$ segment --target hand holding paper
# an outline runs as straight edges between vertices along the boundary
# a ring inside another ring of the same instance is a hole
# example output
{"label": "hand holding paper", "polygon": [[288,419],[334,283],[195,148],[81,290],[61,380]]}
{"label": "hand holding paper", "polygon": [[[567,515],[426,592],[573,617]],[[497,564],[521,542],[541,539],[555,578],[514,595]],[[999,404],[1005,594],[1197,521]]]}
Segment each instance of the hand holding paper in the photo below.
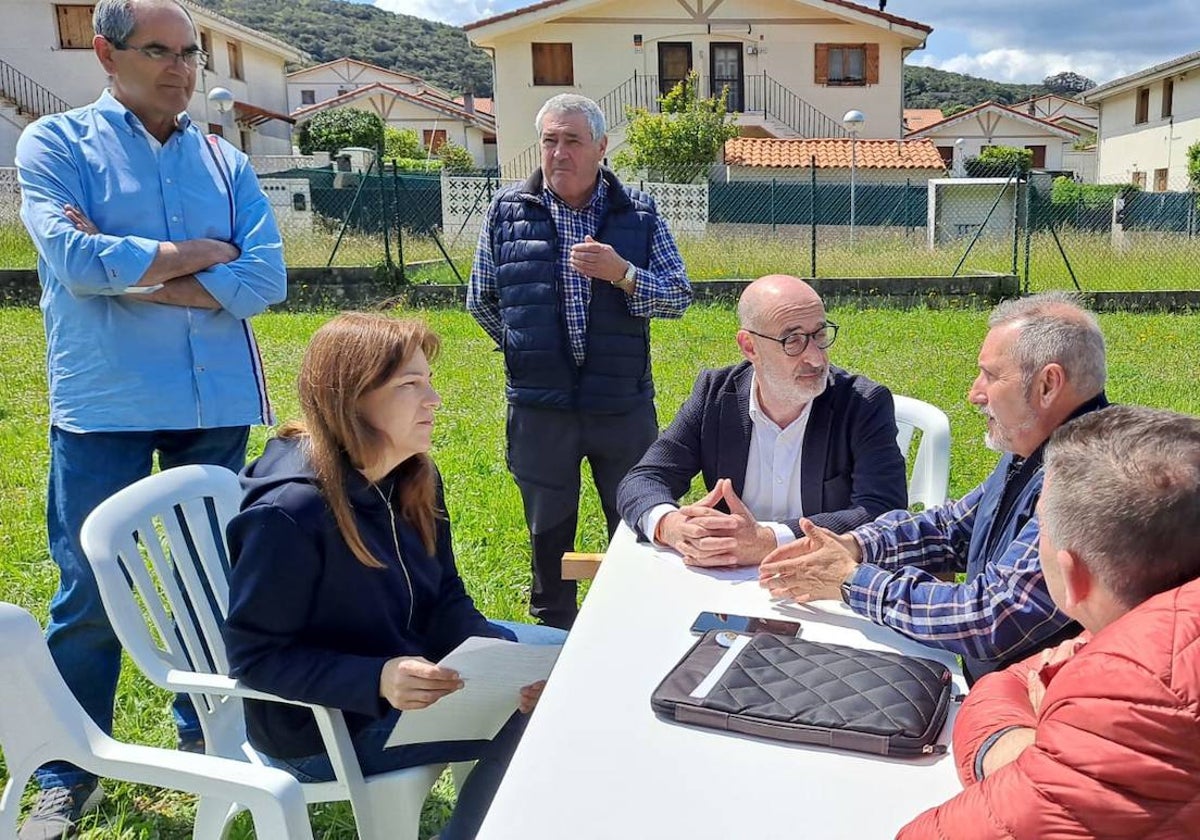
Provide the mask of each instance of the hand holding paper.
{"label": "hand holding paper", "polygon": [[421,657],[394,657],[383,666],[380,681],[380,695],[398,710],[405,711],[426,708],[446,695],[462,688],[462,681],[456,672],[438,666]]}
{"label": "hand holding paper", "polygon": [[505,640],[471,637],[434,666],[424,660],[418,660],[441,672],[457,673],[462,689],[445,691],[423,706],[413,706],[401,716],[387,743],[389,747],[403,744],[459,740],[491,740],[514,712],[533,708],[562,646],[554,645],[525,645]]}

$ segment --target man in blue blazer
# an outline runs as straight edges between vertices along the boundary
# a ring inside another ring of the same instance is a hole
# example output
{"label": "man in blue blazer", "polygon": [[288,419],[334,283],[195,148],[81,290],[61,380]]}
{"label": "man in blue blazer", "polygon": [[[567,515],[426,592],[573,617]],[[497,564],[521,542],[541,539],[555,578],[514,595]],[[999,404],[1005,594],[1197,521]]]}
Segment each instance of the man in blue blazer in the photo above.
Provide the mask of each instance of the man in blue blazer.
{"label": "man in blue blazer", "polygon": [[[828,321],[822,300],[810,284],[789,275],[768,275],[749,284],[739,301],[737,343],[746,360],[732,367],[701,371],[691,395],[672,422],[620,484],[616,501],[623,519],[643,538],[678,550],[689,564],[701,566],[753,565],[778,546],[802,536],[798,522],[802,516],[841,534],[889,510],[907,505],[905,464],[897,445],[893,400],[887,387],[830,365],[827,351],[837,335],[837,325]],[[701,501],[680,508],[677,502],[700,472],[710,493]]]}

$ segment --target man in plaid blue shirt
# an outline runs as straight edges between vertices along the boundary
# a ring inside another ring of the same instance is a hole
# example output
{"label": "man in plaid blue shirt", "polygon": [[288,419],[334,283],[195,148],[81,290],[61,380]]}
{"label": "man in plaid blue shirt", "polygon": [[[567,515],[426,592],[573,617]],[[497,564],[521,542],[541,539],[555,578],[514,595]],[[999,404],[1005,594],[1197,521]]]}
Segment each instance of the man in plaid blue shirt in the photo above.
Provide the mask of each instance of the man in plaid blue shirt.
{"label": "man in plaid blue shirt", "polygon": [[[918,514],[896,510],[841,536],[801,520],[806,537],[771,553],[760,566],[761,582],[775,595],[806,601],[841,597],[855,612],[917,640],[962,655],[968,681],[1078,634],[1079,628],[1050,598],[1038,560],[1038,522],[1034,511],[1041,491],[1043,447],[1053,431],[1068,420],[1106,406],[1104,341],[1095,318],[1065,295],[1047,294],[1001,303],[989,320],[990,329],[979,354],[979,373],[968,395],[987,419],[986,445],[1005,453],[988,480],[959,500]],[[942,581],[936,572],[966,572],[965,582]]]}
{"label": "man in plaid blue shirt", "polygon": [[624,185],[601,164],[607,145],[603,112],[592,100],[574,93],[550,98],[535,118],[542,154],[541,167],[525,182],[497,193],[483,226],[468,290],[467,308],[505,354],[508,466],[521,490],[532,550],[531,614],[546,624],[569,629],[577,612],[575,582],[561,580],[561,554],[573,549],[578,515],[581,460],[587,457],[611,534],[619,522],[615,500],[616,486],[658,435],[649,350],[649,318],[682,316],[693,296],[678,250],[651,197]]}

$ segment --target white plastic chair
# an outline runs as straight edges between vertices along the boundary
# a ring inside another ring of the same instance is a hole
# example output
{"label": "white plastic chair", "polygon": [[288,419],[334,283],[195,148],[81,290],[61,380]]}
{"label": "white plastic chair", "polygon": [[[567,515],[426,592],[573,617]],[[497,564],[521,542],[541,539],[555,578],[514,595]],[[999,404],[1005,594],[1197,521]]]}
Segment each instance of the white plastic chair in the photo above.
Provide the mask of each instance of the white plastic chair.
{"label": "white plastic chair", "polygon": [[10,778],[0,799],[0,840],[15,840],[22,793],[35,768],[51,760],[64,760],[103,777],[175,789],[246,805],[253,817],[258,838],[313,840],[303,795],[297,781],[284,771],[220,758],[117,742],[102,732],[75,699],[54,664],[37,621],[27,611],[8,603],[0,603],[0,741]]}
{"label": "white plastic chair", "polygon": [[[254,690],[229,677],[229,665],[220,629],[229,608],[228,577],[230,567],[224,527],[238,510],[242,494],[236,475],[222,467],[194,465],[165,470],[128,486],[98,506],[86,520],[81,535],[83,548],[93,569],[107,613],[118,638],[139,668],[153,683],[169,691],[188,694],[197,708],[208,753],[258,764],[265,763],[246,740],[241,698],[248,698],[305,705],[313,710],[335,773],[335,781],[300,785],[307,802],[350,801],[361,840],[417,840],[421,806],[445,765],[422,766],[363,778],[341,711],[290,701]],[[194,836],[198,840],[222,838],[238,808],[230,799],[206,798],[199,803]]]}
{"label": "white plastic chair", "polygon": [[911,459],[908,492],[910,505],[922,504],[926,510],[943,504],[948,498],[950,455],[950,426],[947,416],[937,407],[917,399],[900,395],[893,395],[896,422],[898,430],[897,443],[907,461],[914,432],[920,430],[921,436],[915,457]]}

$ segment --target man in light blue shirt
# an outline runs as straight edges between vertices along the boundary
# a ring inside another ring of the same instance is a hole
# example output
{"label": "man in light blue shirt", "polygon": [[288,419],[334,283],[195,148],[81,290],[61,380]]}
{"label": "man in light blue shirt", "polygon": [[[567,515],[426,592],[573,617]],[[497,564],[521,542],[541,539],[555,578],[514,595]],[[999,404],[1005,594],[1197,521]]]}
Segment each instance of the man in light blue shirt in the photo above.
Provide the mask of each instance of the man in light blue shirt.
{"label": "man in light blue shirt", "polygon": [[[205,57],[189,14],[173,0],[101,0],[94,11],[94,50],[111,83],[92,105],[39,119],[20,137],[16,158],[22,194],[21,216],[37,247],[48,355],[51,420],[47,520],[51,555],[60,568],[60,586],[51,603],[47,640],[57,665],[82,705],[102,728],[110,732],[121,654],[78,539],[83,520],[105,498],[151,472],[154,453],[161,468],[207,462],[238,470],[243,466],[249,425],[272,422],[261,363],[248,319],[286,296],[286,277],[279,234],[272,212],[245,155],[218,138],[206,135],[184,114]],[[54,763],[38,770],[42,794],[35,812],[22,829],[21,840],[61,837],[103,795],[94,778],[70,764]],[[201,737],[194,710],[184,701],[175,704],[182,745],[198,747]]]}

